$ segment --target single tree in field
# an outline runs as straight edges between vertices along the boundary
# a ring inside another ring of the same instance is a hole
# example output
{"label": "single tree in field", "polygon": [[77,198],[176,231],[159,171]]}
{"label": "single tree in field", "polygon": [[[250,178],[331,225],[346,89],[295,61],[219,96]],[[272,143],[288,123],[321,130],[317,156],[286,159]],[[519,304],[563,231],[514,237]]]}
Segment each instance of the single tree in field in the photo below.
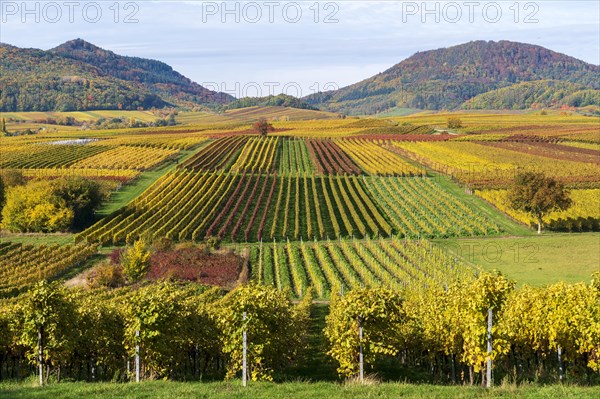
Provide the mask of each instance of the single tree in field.
{"label": "single tree in field", "polygon": [[543,173],[528,172],[524,172],[517,175],[508,195],[508,201],[511,208],[520,211],[526,212],[537,220],[538,230],[538,234],[542,233],[543,217],[549,213],[554,211],[565,210],[571,206],[572,202],[569,195],[569,191],[565,189],[563,184],[550,177],[546,177]]}
{"label": "single tree in field", "polygon": [[460,118],[456,117],[449,117],[447,121],[447,127],[451,129],[455,129],[460,128],[463,126],[462,121]]}
{"label": "single tree in field", "polygon": [[267,133],[273,131],[274,127],[269,123],[268,122],[266,118],[262,117],[252,125],[253,130],[255,131],[263,137],[266,137]]}

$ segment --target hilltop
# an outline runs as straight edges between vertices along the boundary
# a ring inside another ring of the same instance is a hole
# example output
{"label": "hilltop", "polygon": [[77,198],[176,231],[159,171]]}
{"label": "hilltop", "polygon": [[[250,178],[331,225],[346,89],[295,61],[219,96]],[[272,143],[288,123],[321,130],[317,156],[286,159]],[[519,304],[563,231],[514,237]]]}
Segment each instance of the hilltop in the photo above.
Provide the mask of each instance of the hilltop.
{"label": "hilltop", "polygon": [[525,109],[534,106],[550,107],[564,105],[575,106],[600,105],[600,84],[597,78],[600,67],[536,45],[504,41],[475,41],[455,46],[417,53],[377,75],[338,90],[314,94],[300,99],[286,95],[236,99],[229,94],[212,91],[189,79],[162,61],[120,55],[80,39],[74,39],[49,50],[20,48],[0,43],[0,83],[4,88],[0,94],[0,111],[64,111],[125,109],[130,110],[169,107],[197,110],[219,110],[258,106],[285,106],[304,109],[315,109],[353,115],[372,114],[406,108],[435,110],[463,108],[474,109]]}
{"label": "hilltop", "polygon": [[460,45],[417,53],[377,75],[338,90],[314,94],[304,98],[308,103],[330,111],[352,114],[372,114],[396,107],[402,107],[437,110],[458,108],[466,101],[480,94],[523,82],[542,80],[553,80],[575,83],[582,89],[600,89],[600,84],[597,78],[600,67],[536,45],[505,41],[473,41]]}
{"label": "hilltop", "polygon": [[76,39],[49,50],[30,49],[20,48],[6,44],[0,44],[0,85],[5,86],[0,97],[0,110],[7,112],[12,111],[65,111],[111,109],[133,109],[172,106],[209,108],[228,103],[234,99],[230,95],[209,90],[185,77],[163,62],[135,57],[122,56],[96,46],[81,39]]}

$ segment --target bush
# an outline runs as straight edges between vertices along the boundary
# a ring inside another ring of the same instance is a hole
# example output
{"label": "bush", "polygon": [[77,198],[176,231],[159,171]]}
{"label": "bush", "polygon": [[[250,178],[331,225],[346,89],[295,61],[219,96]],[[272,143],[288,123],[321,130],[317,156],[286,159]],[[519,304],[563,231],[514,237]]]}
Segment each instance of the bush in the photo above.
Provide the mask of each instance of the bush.
{"label": "bush", "polygon": [[27,182],[21,170],[9,169],[4,170],[0,171],[2,179],[6,188],[25,185]]}
{"label": "bush", "polygon": [[63,199],[68,207],[74,211],[74,217],[72,227],[77,228],[82,228],[90,224],[94,221],[94,212],[100,204],[103,198],[99,183],[91,180],[80,177],[59,179],[53,181],[53,194]]}
{"label": "bush", "polygon": [[372,364],[377,358],[397,355],[401,340],[399,334],[406,319],[402,298],[399,293],[385,288],[370,288],[354,289],[342,297],[337,294],[338,288],[333,288],[329,314],[326,318],[326,325],[324,332],[329,344],[328,354],[338,362],[338,374],[348,377],[358,374],[359,366],[357,356],[357,350],[359,346],[358,327],[360,318],[364,331],[363,339],[365,364]]}
{"label": "bush", "polygon": [[156,379],[161,378],[171,378],[178,374],[181,365],[188,365],[191,353],[201,353],[208,357],[212,353],[216,352],[219,344],[219,336],[208,312],[202,310],[206,299],[200,295],[193,298],[188,297],[184,290],[179,290],[177,286],[167,281],[143,287],[133,293],[124,308],[123,314],[125,318],[124,342],[131,358],[134,354],[136,345],[139,345],[143,360],[142,378]]}
{"label": "bush", "polygon": [[219,238],[214,236],[211,236],[206,239],[206,247],[211,250],[216,250],[220,248],[220,240]]}
{"label": "bush", "polygon": [[150,253],[144,240],[138,240],[124,251],[120,259],[124,274],[128,282],[132,283],[140,280],[147,272],[150,266]]}
{"label": "bush", "polygon": [[447,121],[447,127],[451,129],[455,129],[463,127],[462,121],[460,118],[456,117],[449,117]]}
{"label": "bush", "polygon": [[[275,288],[251,284],[244,286],[240,286],[225,297],[219,304],[219,309],[216,319],[223,345],[222,350],[229,360],[226,378],[233,378],[242,367],[242,348],[240,344],[241,331],[245,329],[247,333],[248,341],[252,343],[248,348],[248,362],[249,378],[255,381],[264,380],[273,380],[274,370],[279,370],[291,362],[295,358],[305,342],[312,298],[312,292],[309,290],[300,304],[294,306],[284,292],[279,291]],[[243,320],[243,312],[247,313],[247,319]]]}
{"label": "bush", "polygon": [[2,210],[3,227],[13,231],[24,232],[47,232],[66,231],[71,225],[74,218],[74,211],[68,207],[66,201],[54,195],[53,188],[50,182],[39,181],[31,183],[25,186],[17,186],[8,190],[5,205]]}
{"label": "bush", "polygon": [[159,252],[168,251],[172,249],[173,249],[174,245],[173,241],[170,238],[166,237],[162,237],[157,239],[152,243],[152,247],[154,252]]}
{"label": "bush", "polygon": [[12,173],[3,174],[2,180],[9,189],[7,189],[5,206],[2,212],[5,227],[13,231],[26,232],[47,232],[66,231],[71,228],[82,228],[94,221],[94,210],[99,206],[103,197],[99,183],[81,178],[59,179],[51,181],[32,181],[25,185],[21,185],[23,177],[20,172]]}
{"label": "bush", "polygon": [[109,258],[110,262],[114,265],[120,265],[122,254],[123,256],[124,249],[122,248],[116,248],[109,254]]}
{"label": "bush", "polygon": [[114,265],[109,260],[101,263],[88,275],[87,280],[90,287],[95,288],[105,287],[110,288],[116,288],[124,285],[125,281],[122,268],[118,265]]}

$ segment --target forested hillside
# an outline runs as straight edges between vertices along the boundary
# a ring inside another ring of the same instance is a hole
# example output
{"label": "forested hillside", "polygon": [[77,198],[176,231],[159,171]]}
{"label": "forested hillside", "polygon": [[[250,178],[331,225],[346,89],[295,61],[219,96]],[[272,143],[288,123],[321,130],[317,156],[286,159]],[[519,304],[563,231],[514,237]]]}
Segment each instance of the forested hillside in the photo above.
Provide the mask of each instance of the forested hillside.
{"label": "forested hillside", "polygon": [[280,94],[278,95],[272,95],[261,97],[244,97],[231,102],[226,105],[226,109],[234,109],[257,106],[265,107],[266,106],[278,106],[316,110],[317,108],[309,104],[304,100],[285,94]]}
{"label": "forested hillside", "polygon": [[475,41],[451,47],[417,53],[407,59],[379,74],[357,83],[338,90],[311,95],[305,98],[309,103],[331,111],[355,114],[370,114],[380,112],[396,106],[425,109],[450,109],[459,107],[465,101],[480,94],[522,82],[551,79],[576,83],[586,88],[599,89],[600,85],[597,78],[600,67],[576,59],[538,46],[507,41]]}
{"label": "forested hillside", "polygon": [[481,94],[467,101],[463,104],[463,108],[468,109],[521,109],[555,107],[566,105],[572,107],[582,107],[590,105],[600,105],[600,90],[594,89],[586,89],[585,86],[570,82],[551,80],[539,80],[541,81],[525,82]]}
{"label": "forested hillside", "polygon": [[113,109],[132,109],[170,106],[197,107],[212,107],[232,101],[232,97],[226,94],[211,91],[193,82],[162,62],[140,58],[120,56],[112,52],[101,49],[78,38],[48,51],[33,49],[24,49],[5,44],[0,44],[0,83],[3,87],[0,97],[0,110],[5,112],[16,111],[63,111]]}

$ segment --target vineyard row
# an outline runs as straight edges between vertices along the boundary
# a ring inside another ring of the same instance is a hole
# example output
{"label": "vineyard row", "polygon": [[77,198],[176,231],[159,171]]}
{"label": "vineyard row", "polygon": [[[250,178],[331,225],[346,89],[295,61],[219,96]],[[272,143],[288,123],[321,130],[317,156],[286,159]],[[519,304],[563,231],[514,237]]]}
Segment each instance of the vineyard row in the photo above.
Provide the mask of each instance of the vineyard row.
{"label": "vineyard row", "polygon": [[238,135],[218,139],[199,151],[192,157],[182,164],[180,168],[195,171],[276,172],[280,174],[290,175],[316,172],[326,175],[360,175],[364,174],[394,176],[421,176],[427,174],[422,167],[413,165],[393,152],[383,148],[388,144],[383,140],[347,139],[330,140],[326,139],[311,139],[284,137],[277,137],[262,138]]}
{"label": "vineyard row", "polygon": [[234,242],[253,242],[264,240],[334,239],[341,237],[440,237],[485,235],[499,232],[498,225],[455,197],[429,178],[410,178],[351,176],[324,176],[304,175],[288,176],[273,174],[239,174],[205,172],[197,173],[179,170],[165,175],[132,203],[115,214],[100,221],[76,237],[101,244],[131,242],[141,237],[166,237],[180,241],[192,240],[199,241],[211,236]]}
{"label": "vineyard row", "polygon": [[448,256],[441,250],[425,240],[367,240],[362,241],[358,240],[338,240],[326,242],[277,243],[259,244],[252,247],[250,253],[251,276],[258,282],[284,290],[288,289],[295,297],[302,297],[308,287],[313,287],[316,297],[329,298],[333,288],[344,291],[364,287],[385,287],[397,290],[403,288],[433,285],[443,287],[458,279],[465,280],[474,277],[476,271],[453,258]]}
{"label": "vineyard row", "polygon": [[50,279],[80,264],[97,252],[97,245],[56,245],[46,246],[24,245],[19,243],[5,242],[0,244],[0,296],[7,296],[24,290],[42,279]]}

